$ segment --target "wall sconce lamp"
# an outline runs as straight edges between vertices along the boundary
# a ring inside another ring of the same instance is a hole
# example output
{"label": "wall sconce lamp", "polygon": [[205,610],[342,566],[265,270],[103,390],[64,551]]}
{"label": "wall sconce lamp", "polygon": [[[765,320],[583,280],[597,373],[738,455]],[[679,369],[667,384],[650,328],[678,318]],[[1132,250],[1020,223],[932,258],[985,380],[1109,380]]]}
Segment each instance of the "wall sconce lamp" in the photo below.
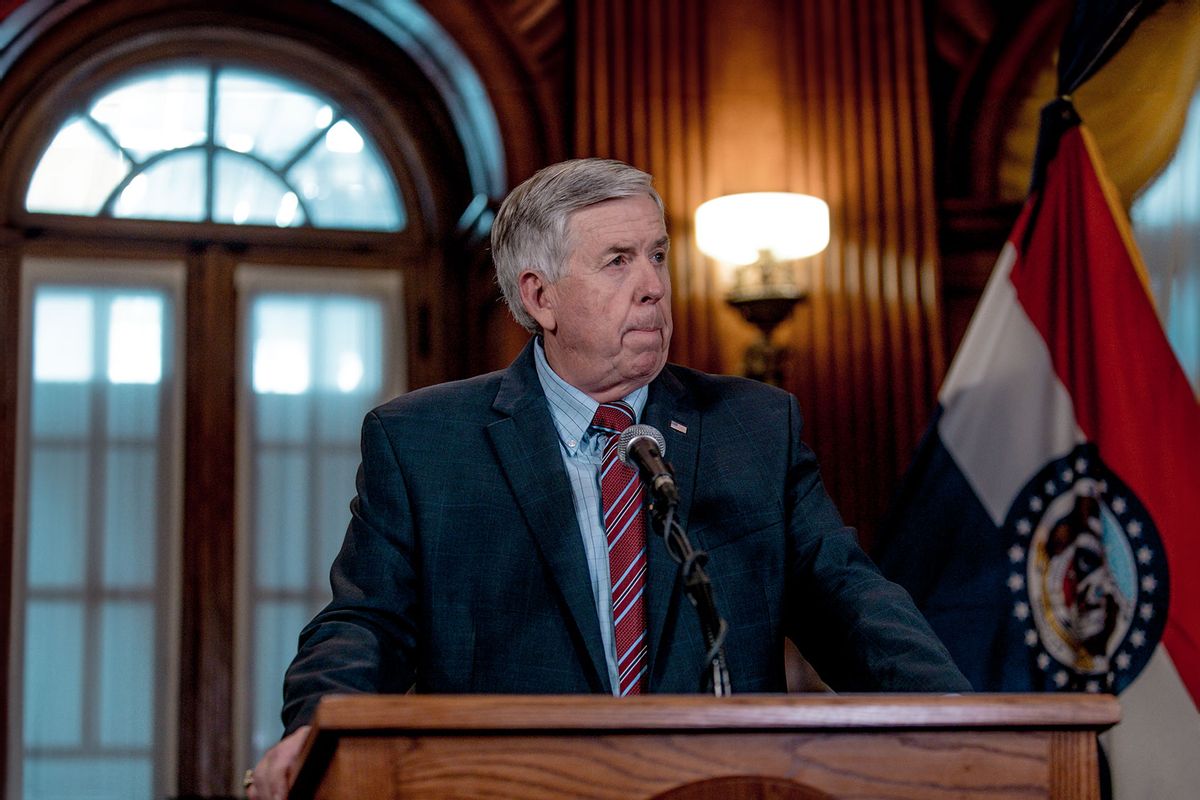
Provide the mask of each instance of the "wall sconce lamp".
{"label": "wall sconce lamp", "polygon": [[744,371],[747,377],[778,385],[782,380],[781,363],[782,348],[772,346],[771,339],[774,330],[808,294],[809,278],[807,272],[797,277],[794,261],[820,252],[828,246],[830,234],[828,205],[823,201],[813,196],[792,193],[762,192],[727,195],[710,200],[698,206],[695,214],[696,244],[709,257],[733,266],[733,283],[725,299],[762,332],[761,339],[746,349]]}

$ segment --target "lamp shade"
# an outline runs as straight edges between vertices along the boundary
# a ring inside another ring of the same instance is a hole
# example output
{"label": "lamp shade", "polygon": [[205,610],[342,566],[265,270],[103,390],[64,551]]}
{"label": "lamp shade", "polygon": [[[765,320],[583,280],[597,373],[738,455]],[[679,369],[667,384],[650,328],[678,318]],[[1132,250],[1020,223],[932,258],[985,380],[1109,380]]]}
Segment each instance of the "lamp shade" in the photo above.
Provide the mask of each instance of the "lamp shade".
{"label": "lamp shade", "polygon": [[821,199],[804,194],[773,192],[757,192],[728,195],[709,200],[698,207],[695,213],[696,242],[699,249],[710,257],[729,264],[749,264],[758,261],[764,249],[780,262],[818,254],[828,245],[830,234],[828,205]]}

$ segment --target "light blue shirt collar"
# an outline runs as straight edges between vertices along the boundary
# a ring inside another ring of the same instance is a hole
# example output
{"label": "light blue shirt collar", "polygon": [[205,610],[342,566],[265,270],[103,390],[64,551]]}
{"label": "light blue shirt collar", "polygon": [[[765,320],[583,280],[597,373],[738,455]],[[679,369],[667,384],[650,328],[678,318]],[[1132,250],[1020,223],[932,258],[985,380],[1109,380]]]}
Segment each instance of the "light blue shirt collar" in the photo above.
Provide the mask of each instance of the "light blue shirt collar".
{"label": "light blue shirt collar", "polygon": [[[537,375],[549,403],[552,418],[562,445],[569,453],[575,454],[582,444],[591,441],[587,431],[600,404],[582,391],[563,380],[551,367],[546,358],[541,338],[535,338],[534,352]],[[622,398],[634,410],[635,420],[640,420],[648,394],[648,386],[642,386]]]}

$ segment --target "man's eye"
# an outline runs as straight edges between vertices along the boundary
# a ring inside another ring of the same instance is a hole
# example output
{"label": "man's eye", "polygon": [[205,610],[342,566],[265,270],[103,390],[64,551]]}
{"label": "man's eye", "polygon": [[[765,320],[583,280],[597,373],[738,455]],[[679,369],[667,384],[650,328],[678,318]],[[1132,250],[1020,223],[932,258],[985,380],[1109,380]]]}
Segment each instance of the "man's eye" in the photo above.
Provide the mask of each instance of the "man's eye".
{"label": "man's eye", "polygon": [[621,266],[627,263],[627,257],[623,254],[618,254],[610,260],[609,264],[613,266]]}
{"label": "man's eye", "polygon": [[652,261],[657,264],[661,264],[666,263],[667,259],[667,255],[665,251],[655,252],[651,257]]}

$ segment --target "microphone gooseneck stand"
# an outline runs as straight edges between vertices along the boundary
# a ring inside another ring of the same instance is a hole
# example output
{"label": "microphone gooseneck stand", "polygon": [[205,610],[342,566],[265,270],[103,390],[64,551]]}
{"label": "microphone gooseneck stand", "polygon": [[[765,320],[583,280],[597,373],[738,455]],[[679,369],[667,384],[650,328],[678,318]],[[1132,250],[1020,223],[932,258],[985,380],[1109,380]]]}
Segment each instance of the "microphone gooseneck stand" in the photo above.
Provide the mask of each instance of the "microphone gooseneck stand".
{"label": "microphone gooseneck stand", "polygon": [[723,646],[729,627],[716,609],[711,583],[703,568],[707,560],[707,553],[693,548],[685,531],[675,520],[676,503],[659,498],[651,504],[652,518],[673,560],[681,566],[681,576],[684,592],[697,611],[707,651],[700,677],[699,691],[721,697],[733,694]]}

